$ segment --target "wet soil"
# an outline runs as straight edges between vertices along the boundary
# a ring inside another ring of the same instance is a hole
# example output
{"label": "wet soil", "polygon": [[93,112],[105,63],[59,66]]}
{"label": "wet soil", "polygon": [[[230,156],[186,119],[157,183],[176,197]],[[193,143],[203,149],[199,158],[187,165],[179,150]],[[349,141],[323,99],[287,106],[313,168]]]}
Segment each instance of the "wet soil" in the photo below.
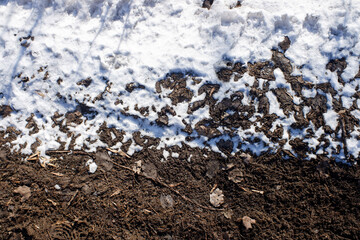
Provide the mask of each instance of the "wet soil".
{"label": "wet soil", "polygon": [[[179,154],[179,158],[168,157],[167,161],[160,161],[163,155],[162,151],[146,148],[130,157],[123,156],[99,149],[97,153],[88,153],[80,151],[66,152],[48,152],[55,160],[52,165],[41,166],[38,161],[24,161],[25,156],[14,154],[3,146],[0,151],[0,239],[7,239],[360,239],[360,170],[358,166],[342,165],[326,158],[310,161],[291,157],[286,160],[284,152],[256,157],[241,153],[225,158],[218,153],[185,146],[166,149],[170,152]],[[223,193],[223,201],[216,208],[210,203],[210,194],[216,190]],[[90,174],[85,164],[90,158],[99,166],[94,174]],[[220,146],[225,149],[229,143],[223,142]]]}

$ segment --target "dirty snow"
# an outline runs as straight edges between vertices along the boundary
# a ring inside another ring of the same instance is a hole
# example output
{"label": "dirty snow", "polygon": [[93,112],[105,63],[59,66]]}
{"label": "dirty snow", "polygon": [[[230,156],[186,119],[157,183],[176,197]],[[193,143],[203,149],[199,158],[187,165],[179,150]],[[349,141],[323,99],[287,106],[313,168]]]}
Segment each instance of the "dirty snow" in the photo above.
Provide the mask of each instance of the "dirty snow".
{"label": "dirty snow", "polygon": [[[151,112],[145,121],[120,114],[121,110],[128,108],[131,114],[140,115],[134,108],[151,105],[158,109],[170,104],[170,99],[158,97],[155,93],[155,83],[171,72],[191,72],[209,83],[219,83],[215,72],[228,61],[250,63],[271,59],[271,52],[286,35],[291,39],[291,46],[285,54],[296,66],[303,66],[294,70],[293,74],[302,75],[305,81],[315,84],[328,82],[340,93],[345,108],[350,108],[353,102],[349,94],[359,84],[359,80],[350,81],[359,70],[360,42],[360,1],[345,0],[297,1],[285,1],[242,0],[240,8],[234,8],[236,1],[215,1],[210,10],[201,8],[202,1],[132,0],[1,0],[0,5],[0,54],[1,58],[0,73],[0,105],[10,105],[15,111],[10,116],[0,119],[0,131],[12,125],[23,133],[13,142],[13,149],[28,154],[32,153],[30,146],[38,139],[41,143],[38,149],[44,155],[46,150],[60,147],[59,141],[65,142],[65,148],[69,147],[71,139],[57,127],[53,127],[51,118],[55,112],[62,114],[75,110],[79,102],[97,110],[97,115],[88,117],[82,124],[71,126],[71,131],[78,136],[74,148],[81,149],[84,143],[92,152],[98,147],[107,147],[98,137],[97,131],[105,119],[108,125],[127,132],[124,141],[131,138],[133,132],[141,130],[143,135],[161,138],[162,146],[181,144],[187,136],[179,130],[184,127],[182,120],[187,120],[193,128],[198,121],[209,116],[208,106],[188,115],[185,105],[178,104],[175,108],[177,115],[169,120],[171,127],[165,128],[154,124],[158,114]],[[251,99],[245,83],[252,85],[254,79],[246,74],[237,82],[224,83],[214,97],[220,100],[236,89],[244,92],[243,104],[248,104]],[[325,70],[330,59],[343,57],[348,59],[348,65],[341,77],[346,81],[344,87],[339,83],[336,73]],[[274,94],[268,91],[271,112],[286,119]],[[263,141],[247,147],[257,153],[268,149],[265,145],[271,144],[265,136],[259,136]],[[324,116],[331,129],[336,128],[338,114],[332,110]],[[32,113],[40,131],[30,135],[26,120]],[[277,68],[274,88],[283,86],[291,90]],[[124,88],[130,82],[141,83],[145,88],[134,90],[130,95]],[[348,151],[358,156],[358,139],[350,138]],[[93,82],[87,87],[75,84],[89,76]],[[312,89],[302,90],[304,96],[314,97],[318,91]],[[241,128],[233,139],[241,142],[246,138]],[[194,146],[204,146],[205,136],[188,144]],[[288,136],[291,120],[286,120],[284,134]],[[129,154],[142,149],[132,143]],[[90,163],[90,172],[96,171],[96,163]],[[103,101],[93,101],[103,92]],[[339,144],[328,138],[334,148]],[[120,94],[123,102],[115,104]],[[25,77],[32,80],[28,82],[19,81]],[[316,144],[316,140],[310,141],[313,148]],[[295,98],[296,104],[300,103],[300,99]],[[65,100],[58,98],[60,93]],[[352,114],[359,115],[356,109]],[[30,35],[35,38],[24,39]],[[285,148],[291,148],[287,142]],[[165,159],[169,155],[164,151]],[[56,83],[61,78],[61,85]],[[305,114],[309,109],[303,108]],[[197,91],[196,86],[191,89]]]}

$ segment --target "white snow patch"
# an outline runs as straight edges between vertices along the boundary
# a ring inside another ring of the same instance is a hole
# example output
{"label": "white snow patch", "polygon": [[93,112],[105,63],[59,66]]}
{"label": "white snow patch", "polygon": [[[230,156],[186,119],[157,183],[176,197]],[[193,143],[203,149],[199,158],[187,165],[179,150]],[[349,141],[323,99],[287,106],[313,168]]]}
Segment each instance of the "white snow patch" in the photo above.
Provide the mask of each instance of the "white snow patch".
{"label": "white snow patch", "polygon": [[179,157],[179,153],[172,152],[171,156],[174,158],[178,158]]}
{"label": "white snow patch", "polygon": [[97,168],[97,164],[91,159],[90,159],[86,162],[86,166],[88,166],[89,170],[88,169],[89,173],[90,173],[92,174],[96,172]]}
{"label": "white snow patch", "polygon": [[274,113],[278,116],[281,117],[285,117],[285,116],[282,109],[281,110],[280,105],[278,101],[277,100],[276,96],[270,91],[269,90],[266,94],[266,95],[268,99],[270,104],[269,111],[270,114]]}
{"label": "white snow patch", "polygon": [[323,114],[324,116],[324,120],[326,121],[326,125],[330,126],[331,128],[331,129],[335,130],[338,124],[338,115],[333,109],[329,109]]}
{"label": "white snow patch", "polygon": [[163,156],[165,159],[166,161],[167,159],[170,155],[170,153],[166,150],[164,148],[163,152]]}

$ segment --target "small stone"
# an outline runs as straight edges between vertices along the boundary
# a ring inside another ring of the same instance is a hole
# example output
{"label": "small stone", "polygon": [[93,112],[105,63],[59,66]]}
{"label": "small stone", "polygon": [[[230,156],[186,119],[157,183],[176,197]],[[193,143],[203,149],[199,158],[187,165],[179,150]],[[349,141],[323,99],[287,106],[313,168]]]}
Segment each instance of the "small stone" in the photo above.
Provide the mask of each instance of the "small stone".
{"label": "small stone", "polygon": [[88,187],[90,186],[86,184],[82,187],[81,191],[82,190],[84,194],[89,195],[93,192],[92,191],[90,187]]}
{"label": "small stone", "polygon": [[142,165],[141,169],[142,171],[145,176],[151,178],[156,179],[158,175],[156,166],[153,163],[149,162],[150,163],[146,163]]}
{"label": "small stone", "polygon": [[244,226],[246,229],[247,230],[252,228],[252,224],[255,224],[256,222],[257,221],[247,216],[245,216],[242,218],[242,222]]}
{"label": "small stone", "polygon": [[27,186],[21,186],[17,188],[14,191],[14,193],[18,193],[19,194],[22,196],[21,201],[23,202],[27,200],[31,195],[31,189]]}
{"label": "small stone", "polygon": [[239,183],[243,181],[244,176],[243,172],[239,169],[236,169],[232,170],[229,174],[228,178],[229,180],[234,182],[235,183]]}
{"label": "small stone", "polygon": [[220,168],[220,165],[218,161],[210,161],[207,165],[207,169],[206,176],[210,178],[211,178],[215,177],[218,172]]}
{"label": "small stone", "polygon": [[113,164],[109,155],[105,152],[97,152],[95,155],[96,161],[105,169],[103,170],[109,171],[113,168]]}
{"label": "small stone", "polygon": [[136,174],[140,174],[142,170],[142,161],[140,160],[138,161],[136,161],[135,164],[132,169],[133,169],[133,170]]}
{"label": "small stone", "polygon": [[233,210],[231,209],[228,210],[223,212],[225,213],[223,213],[224,215],[227,219],[231,219],[233,215]]}
{"label": "small stone", "polygon": [[285,52],[290,46],[291,42],[288,36],[285,36],[283,41],[278,44],[279,47]]}
{"label": "small stone", "polygon": [[5,160],[6,158],[6,152],[2,150],[0,150],[0,160]]}
{"label": "small stone", "polygon": [[0,117],[4,118],[10,115],[13,111],[13,109],[8,105],[0,105]]}
{"label": "small stone", "polygon": [[222,190],[221,190],[218,188],[216,188],[210,195],[210,203],[215,207],[220,207],[224,202],[224,196]]}
{"label": "small stone", "polygon": [[61,187],[57,184],[53,187],[57,190],[61,190]]}
{"label": "small stone", "polygon": [[160,197],[160,202],[161,206],[165,209],[172,208],[174,204],[174,200],[173,199],[171,196],[172,195],[168,195],[162,194]]}
{"label": "small stone", "polygon": [[205,8],[210,9],[212,4],[213,4],[214,0],[204,0],[203,3],[202,8]]}

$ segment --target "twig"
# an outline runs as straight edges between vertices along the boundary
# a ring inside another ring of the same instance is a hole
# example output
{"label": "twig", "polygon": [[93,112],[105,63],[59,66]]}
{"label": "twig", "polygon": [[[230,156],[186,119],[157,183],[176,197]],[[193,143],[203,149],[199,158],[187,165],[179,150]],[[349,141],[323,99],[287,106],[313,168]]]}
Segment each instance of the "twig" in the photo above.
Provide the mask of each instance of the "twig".
{"label": "twig", "polygon": [[45,152],[47,153],[45,154],[58,153],[71,153],[71,151],[69,150],[49,150]]}
{"label": "twig", "polygon": [[180,183],[176,183],[170,184],[168,185],[173,188],[174,187],[176,187],[183,184],[181,181]]}
{"label": "twig", "polygon": [[171,191],[179,196],[184,200],[189,202],[201,208],[214,211],[221,211],[224,209],[217,209],[210,207],[205,206],[200,204],[193,200],[183,195],[178,191],[169,186],[169,185],[158,179],[152,178],[140,173],[137,173],[132,169],[126,166],[124,166],[115,162],[112,159],[111,161],[112,163],[117,166],[123,169],[130,171],[134,174],[141,176],[158,184],[169,189]]}
{"label": "twig", "polygon": [[78,194],[78,190],[77,189],[75,193],[70,200],[67,205],[69,207],[77,195]]}
{"label": "twig", "polygon": [[246,192],[251,193],[249,190],[244,187],[240,186],[239,186],[242,190]]}
{"label": "twig", "polygon": [[286,154],[293,158],[295,158],[295,156],[288,150],[283,149],[282,151]]}
{"label": "twig", "polygon": [[49,172],[52,174],[59,177],[63,177],[64,175],[65,174],[54,172]]}
{"label": "twig", "polygon": [[256,193],[263,194],[264,194],[264,191],[263,191],[252,189],[251,191]]}
{"label": "twig", "polygon": [[211,188],[210,194],[214,192],[217,187],[217,184],[215,184],[212,189]]}
{"label": "twig", "polygon": [[50,199],[47,199],[47,201],[48,201],[55,206],[59,205],[54,201]]}
{"label": "twig", "polygon": [[147,204],[156,214],[160,214],[148,203]]}
{"label": "twig", "polygon": [[46,230],[47,233],[50,240],[52,240],[52,238],[48,230]]}
{"label": "twig", "polygon": [[84,151],[78,150],[70,152],[73,154],[84,155],[89,155],[91,154]]}

